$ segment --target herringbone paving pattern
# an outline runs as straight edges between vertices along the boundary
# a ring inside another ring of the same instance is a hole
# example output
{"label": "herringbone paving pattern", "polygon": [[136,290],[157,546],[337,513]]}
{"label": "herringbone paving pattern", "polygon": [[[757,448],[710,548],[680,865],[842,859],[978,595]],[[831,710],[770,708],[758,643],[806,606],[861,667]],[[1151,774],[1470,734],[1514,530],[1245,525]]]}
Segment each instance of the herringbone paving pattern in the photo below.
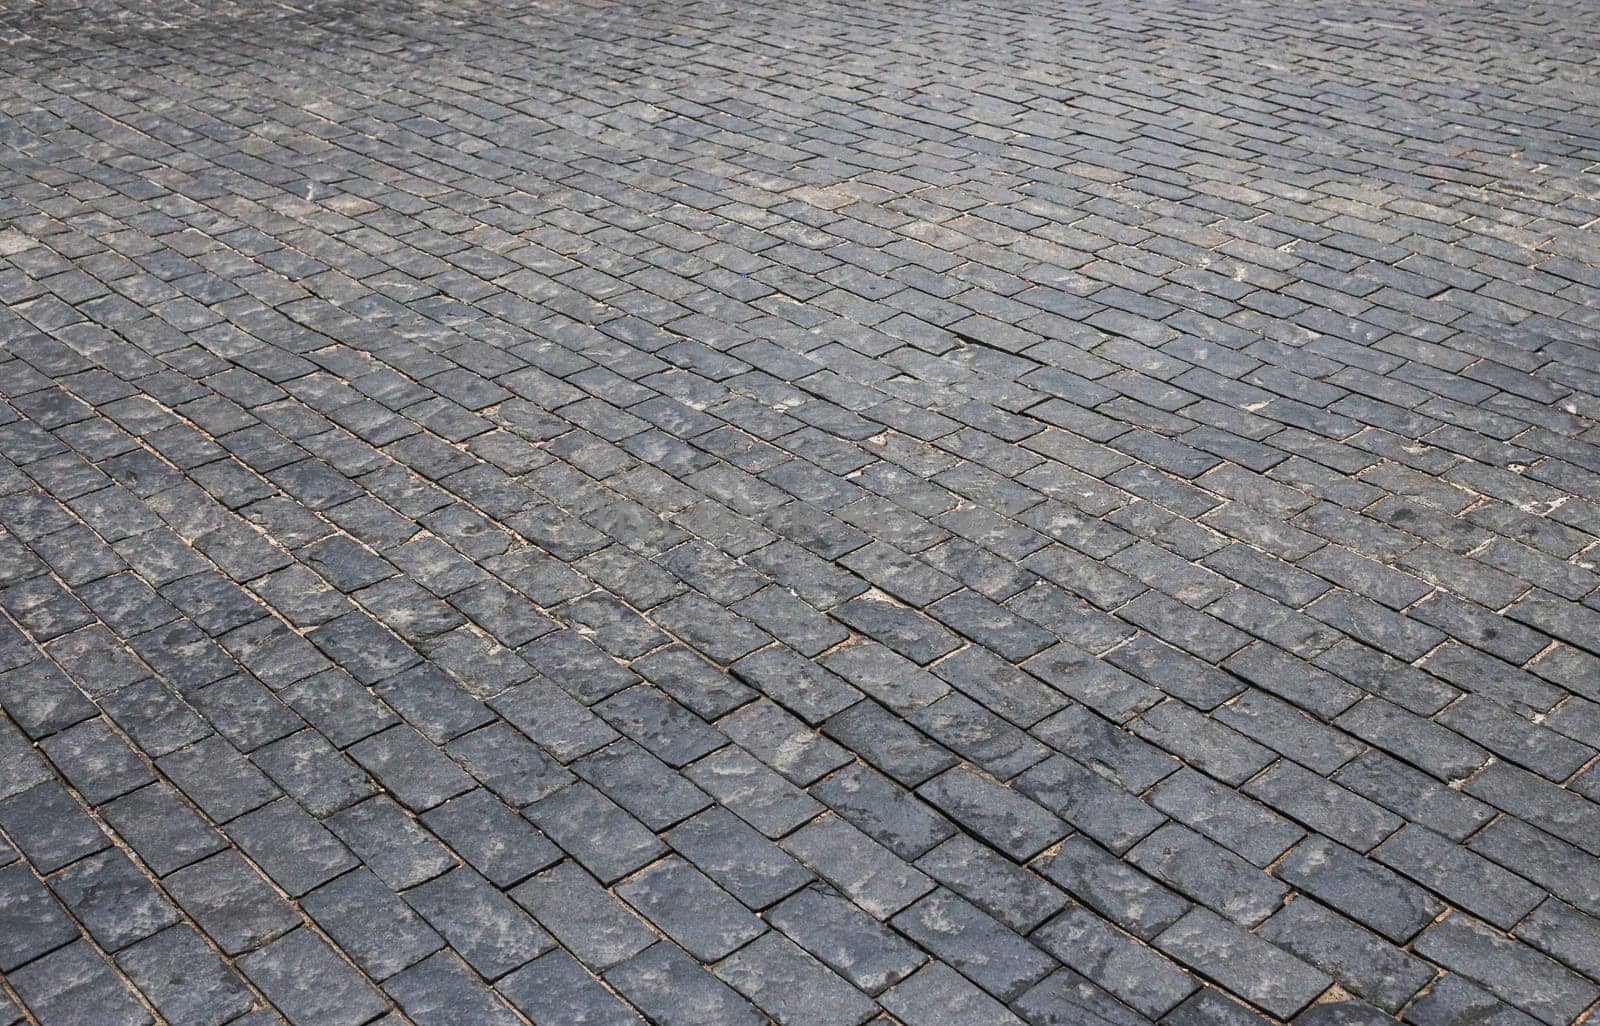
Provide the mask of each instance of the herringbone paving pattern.
{"label": "herringbone paving pattern", "polygon": [[978,0],[967,2],[0,0],[0,1023],[46,1026],[736,1024],[962,1026],[1575,1024],[1600,1000],[1600,177],[1595,3]]}

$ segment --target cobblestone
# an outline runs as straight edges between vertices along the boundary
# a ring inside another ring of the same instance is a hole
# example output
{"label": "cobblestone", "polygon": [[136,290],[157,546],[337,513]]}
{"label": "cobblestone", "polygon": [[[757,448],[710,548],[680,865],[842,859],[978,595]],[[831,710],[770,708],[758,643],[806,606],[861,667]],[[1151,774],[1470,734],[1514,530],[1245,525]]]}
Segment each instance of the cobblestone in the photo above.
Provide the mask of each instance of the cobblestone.
{"label": "cobblestone", "polygon": [[760,3],[259,0],[0,0],[0,1026],[345,1026],[531,1023],[1298,1026],[1584,1023],[1600,1003],[1600,260],[1593,4],[1305,5],[1018,0]]}

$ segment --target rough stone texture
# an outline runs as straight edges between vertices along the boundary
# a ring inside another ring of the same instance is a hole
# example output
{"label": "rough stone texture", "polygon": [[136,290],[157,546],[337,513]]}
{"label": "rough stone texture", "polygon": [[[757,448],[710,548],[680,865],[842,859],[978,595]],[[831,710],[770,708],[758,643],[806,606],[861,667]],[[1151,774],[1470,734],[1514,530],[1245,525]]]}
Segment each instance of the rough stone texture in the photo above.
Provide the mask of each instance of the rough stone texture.
{"label": "rough stone texture", "polygon": [[0,0],[0,1022],[247,1024],[906,1024],[1577,1023],[1600,1000],[1600,185],[1594,2],[1550,3],[797,2],[509,4],[503,0]]}

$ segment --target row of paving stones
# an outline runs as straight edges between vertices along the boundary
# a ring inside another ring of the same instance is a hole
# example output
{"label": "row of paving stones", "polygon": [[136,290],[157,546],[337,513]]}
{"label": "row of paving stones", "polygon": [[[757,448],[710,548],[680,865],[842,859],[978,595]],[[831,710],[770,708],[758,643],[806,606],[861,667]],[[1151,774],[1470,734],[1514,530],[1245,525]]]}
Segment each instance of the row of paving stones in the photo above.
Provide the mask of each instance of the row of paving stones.
{"label": "row of paving stones", "polygon": [[[1592,194],[1578,176],[1596,147],[1579,98],[1580,14],[1309,22],[1298,9],[675,7],[195,7],[175,13],[137,4],[0,10],[18,60],[0,81],[0,302],[0,837],[0,1020],[42,1023],[809,1023],[1576,1023],[1600,997],[1600,612],[1593,559],[1600,516]],[[1503,124],[1521,132],[1515,155],[1483,136]]]}

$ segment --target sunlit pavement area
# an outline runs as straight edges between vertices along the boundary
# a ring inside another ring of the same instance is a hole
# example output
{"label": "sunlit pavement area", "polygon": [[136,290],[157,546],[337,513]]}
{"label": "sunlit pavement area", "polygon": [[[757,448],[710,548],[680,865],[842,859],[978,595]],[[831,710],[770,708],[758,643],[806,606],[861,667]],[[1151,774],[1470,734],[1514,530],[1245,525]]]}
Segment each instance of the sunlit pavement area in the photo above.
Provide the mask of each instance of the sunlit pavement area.
{"label": "sunlit pavement area", "polygon": [[1600,999],[1600,176],[1599,6],[1535,2],[656,2],[0,0],[0,1026],[400,1026],[740,1026],[1133,1026],[1574,1024]]}

